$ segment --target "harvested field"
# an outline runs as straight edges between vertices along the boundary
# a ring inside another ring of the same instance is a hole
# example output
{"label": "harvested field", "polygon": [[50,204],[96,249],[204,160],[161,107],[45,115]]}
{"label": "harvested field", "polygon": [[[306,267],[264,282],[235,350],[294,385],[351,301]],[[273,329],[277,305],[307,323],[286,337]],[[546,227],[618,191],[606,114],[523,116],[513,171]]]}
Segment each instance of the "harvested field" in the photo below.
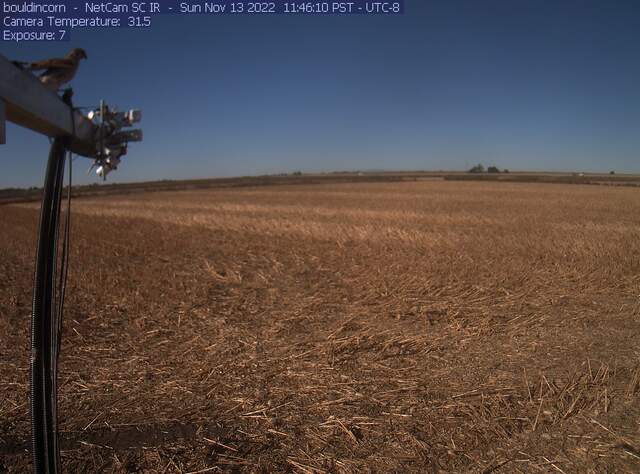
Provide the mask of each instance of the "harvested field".
{"label": "harvested field", "polygon": [[[560,472],[640,472],[640,192],[639,188],[523,183],[424,181],[420,182],[298,185],[149,193],[75,200],[71,264],[60,372],[60,408],[64,469],[69,472]],[[37,211],[35,204],[0,206],[0,471],[21,472],[27,469],[29,320]]]}

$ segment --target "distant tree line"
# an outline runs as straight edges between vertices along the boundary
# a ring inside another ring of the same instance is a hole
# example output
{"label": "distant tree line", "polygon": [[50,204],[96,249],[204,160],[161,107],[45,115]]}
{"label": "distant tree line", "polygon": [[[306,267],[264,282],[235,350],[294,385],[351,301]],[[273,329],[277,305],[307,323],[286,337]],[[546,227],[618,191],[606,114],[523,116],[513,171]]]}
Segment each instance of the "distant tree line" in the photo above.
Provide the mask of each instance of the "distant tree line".
{"label": "distant tree line", "polygon": [[490,166],[486,169],[482,163],[479,163],[468,170],[469,173],[479,173],[477,174],[484,173],[509,173],[509,169],[505,169],[501,171],[498,167],[494,166]]}

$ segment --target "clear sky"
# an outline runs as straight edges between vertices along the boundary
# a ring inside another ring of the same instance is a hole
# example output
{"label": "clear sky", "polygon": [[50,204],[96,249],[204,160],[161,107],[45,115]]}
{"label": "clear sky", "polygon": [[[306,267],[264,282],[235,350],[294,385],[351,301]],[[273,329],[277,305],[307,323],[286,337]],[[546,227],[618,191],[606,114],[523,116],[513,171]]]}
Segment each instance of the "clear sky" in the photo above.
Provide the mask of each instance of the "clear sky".
{"label": "clear sky", "polygon": [[[566,170],[640,172],[640,2],[636,0],[407,0],[405,15],[392,17],[156,16],[153,29],[74,33],[72,43],[0,45],[1,53],[13,59],[33,60],[64,54],[72,46],[84,47],[89,56],[73,82],[76,105],[95,105],[101,97],[123,108],[143,108],[144,142],[132,145],[119,170],[109,176],[109,182],[244,175],[284,172],[371,169],[405,170],[428,169],[462,170],[478,162],[518,170]],[[41,185],[48,148],[48,139],[9,125],[8,144],[0,147],[0,187]],[[89,160],[77,159],[75,168],[79,183],[95,181],[79,171],[89,167]]]}

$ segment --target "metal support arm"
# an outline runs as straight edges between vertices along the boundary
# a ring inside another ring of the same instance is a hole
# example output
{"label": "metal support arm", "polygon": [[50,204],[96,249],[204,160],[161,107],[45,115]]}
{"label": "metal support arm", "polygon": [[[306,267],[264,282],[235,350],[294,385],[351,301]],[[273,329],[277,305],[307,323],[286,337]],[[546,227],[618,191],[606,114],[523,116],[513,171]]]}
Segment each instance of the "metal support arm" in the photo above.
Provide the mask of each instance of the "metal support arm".
{"label": "metal support arm", "polygon": [[[4,102],[6,106],[6,120],[54,138],[64,136],[70,137],[69,147],[74,153],[93,158],[95,154],[95,136],[97,128],[95,124],[89,120],[78,111],[73,111],[58,95],[42,86],[38,79],[31,74],[20,69],[5,57],[0,54],[0,102]],[[0,138],[2,137],[3,123],[2,107],[0,104]]]}

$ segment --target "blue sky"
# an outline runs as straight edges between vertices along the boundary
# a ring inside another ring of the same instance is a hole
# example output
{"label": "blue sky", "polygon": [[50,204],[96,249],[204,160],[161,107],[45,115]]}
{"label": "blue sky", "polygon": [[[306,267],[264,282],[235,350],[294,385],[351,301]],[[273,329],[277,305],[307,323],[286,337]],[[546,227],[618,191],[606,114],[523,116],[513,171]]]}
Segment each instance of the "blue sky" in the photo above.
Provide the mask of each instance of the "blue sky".
{"label": "blue sky", "polygon": [[[64,54],[71,46],[83,47],[90,55],[73,82],[76,105],[95,105],[101,97],[123,108],[143,108],[144,142],[132,145],[119,170],[109,176],[109,182],[263,174],[282,172],[368,169],[411,170],[462,170],[478,162],[518,170],[566,170],[640,172],[640,1],[518,0],[407,0],[405,16],[373,16],[323,17],[157,16],[151,30],[131,30],[74,32],[71,43],[0,45],[1,54],[26,61]],[[9,125],[7,145],[0,146],[0,187],[39,185],[43,178],[48,139]],[[75,176],[84,184],[96,180],[77,171],[88,168],[89,160],[77,159]]]}

